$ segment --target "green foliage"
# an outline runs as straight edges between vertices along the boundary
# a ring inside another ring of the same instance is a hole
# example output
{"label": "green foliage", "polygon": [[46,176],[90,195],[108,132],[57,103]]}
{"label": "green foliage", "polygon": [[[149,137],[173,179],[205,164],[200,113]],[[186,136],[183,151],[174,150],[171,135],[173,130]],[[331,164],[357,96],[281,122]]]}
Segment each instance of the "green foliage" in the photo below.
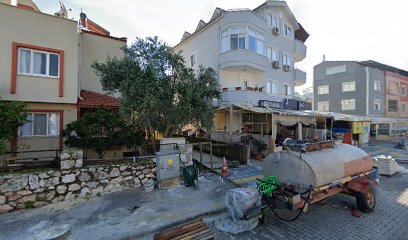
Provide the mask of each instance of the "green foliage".
{"label": "green foliage", "polygon": [[33,207],[33,202],[31,201],[26,202],[24,204],[26,209],[34,208]]}
{"label": "green foliage", "polygon": [[267,145],[264,141],[264,140],[260,138],[256,138],[250,135],[244,135],[246,136],[241,136],[241,138],[240,139],[243,144],[247,145],[251,144],[255,146],[258,152],[258,153],[267,149]]}
{"label": "green foliage", "polygon": [[101,79],[102,86],[105,91],[121,93],[121,101],[124,112],[133,117],[133,121],[139,128],[151,133],[155,131],[163,132],[166,137],[186,125],[191,124],[210,129],[213,125],[214,110],[212,106],[212,99],[219,97],[218,85],[215,70],[208,68],[200,67],[197,73],[187,67],[180,53],[176,53],[166,44],[156,37],[143,39],[137,38],[136,42],[123,48],[125,55],[122,59],[108,57],[105,63],[94,62],[92,66]]}
{"label": "green foliage", "polygon": [[25,103],[21,102],[11,101],[0,101],[0,153],[7,152],[7,142],[11,140],[15,132],[19,127],[24,125],[27,121],[27,113],[25,109],[26,107]]}
{"label": "green foliage", "polygon": [[144,143],[144,134],[132,126],[124,115],[117,111],[111,109],[103,108],[102,106],[94,110],[86,113],[76,121],[69,123],[63,131],[63,135],[65,139],[65,144],[71,147],[78,147],[84,149],[94,149],[98,154],[99,158],[103,158],[107,150],[114,147],[124,146],[131,147],[135,145],[140,145]]}

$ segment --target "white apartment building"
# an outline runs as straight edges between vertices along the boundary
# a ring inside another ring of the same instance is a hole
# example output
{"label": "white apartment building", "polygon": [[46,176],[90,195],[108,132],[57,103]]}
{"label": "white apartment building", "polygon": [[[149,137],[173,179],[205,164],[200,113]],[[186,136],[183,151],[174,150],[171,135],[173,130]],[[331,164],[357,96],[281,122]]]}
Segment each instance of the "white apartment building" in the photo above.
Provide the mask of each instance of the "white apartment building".
{"label": "white apartment building", "polygon": [[194,69],[198,69],[198,66],[211,67],[217,72],[222,93],[217,105],[232,104],[236,103],[296,110],[303,108],[304,104],[299,102],[294,95],[294,87],[302,85],[306,82],[306,73],[296,68],[295,64],[305,58],[307,49],[304,43],[309,35],[298,22],[286,3],[282,1],[268,1],[252,10],[248,9],[241,9],[225,10],[218,8],[214,11],[212,17],[207,23],[201,20],[193,33],[185,32],[180,43],[173,48],[177,51],[181,50],[186,63]]}

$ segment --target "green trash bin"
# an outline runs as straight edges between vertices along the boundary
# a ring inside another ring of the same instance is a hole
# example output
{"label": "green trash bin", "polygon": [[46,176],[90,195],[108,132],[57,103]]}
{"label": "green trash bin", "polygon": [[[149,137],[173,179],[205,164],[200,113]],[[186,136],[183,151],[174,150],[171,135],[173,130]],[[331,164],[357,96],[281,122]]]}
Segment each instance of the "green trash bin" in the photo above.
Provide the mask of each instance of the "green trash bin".
{"label": "green trash bin", "polygon": [[193,165],[185,166],[183,169],[183,178],[185,186],[190,187],[192,186],[196,188],[198,187],[198,169],[194,163]]}

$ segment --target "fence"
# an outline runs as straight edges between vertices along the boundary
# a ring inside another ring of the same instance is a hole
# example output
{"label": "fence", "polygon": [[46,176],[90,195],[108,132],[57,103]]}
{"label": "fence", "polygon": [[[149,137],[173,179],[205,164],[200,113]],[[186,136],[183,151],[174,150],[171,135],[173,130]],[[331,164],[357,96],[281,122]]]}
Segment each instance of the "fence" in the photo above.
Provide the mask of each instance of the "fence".
{"label": "fence", "polygon": [[59,162],[60,150],[37,150],[33,151],[8,152],[0,155],[0,169],[3,170],[26,169],[44,167],[57,167]]}

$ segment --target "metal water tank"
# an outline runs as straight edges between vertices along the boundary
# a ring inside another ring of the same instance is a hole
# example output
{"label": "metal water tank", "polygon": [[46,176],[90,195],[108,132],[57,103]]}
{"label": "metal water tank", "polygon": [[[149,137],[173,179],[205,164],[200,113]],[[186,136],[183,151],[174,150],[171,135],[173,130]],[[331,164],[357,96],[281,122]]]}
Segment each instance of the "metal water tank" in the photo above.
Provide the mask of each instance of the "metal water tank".
{"label": "metal water tank", "polygon": [[348,144],[341,144],[334,147],[311,152],[302,153],[291,151],[276,152],[268,155],[263,162],[262,172],[265,177],[272,176],[277,177],[280,182],[289,184],[307,186],[320,187],[349,176],[360,174],[369,171],[373,168],[373,161],[366,152],[359,148]]}

